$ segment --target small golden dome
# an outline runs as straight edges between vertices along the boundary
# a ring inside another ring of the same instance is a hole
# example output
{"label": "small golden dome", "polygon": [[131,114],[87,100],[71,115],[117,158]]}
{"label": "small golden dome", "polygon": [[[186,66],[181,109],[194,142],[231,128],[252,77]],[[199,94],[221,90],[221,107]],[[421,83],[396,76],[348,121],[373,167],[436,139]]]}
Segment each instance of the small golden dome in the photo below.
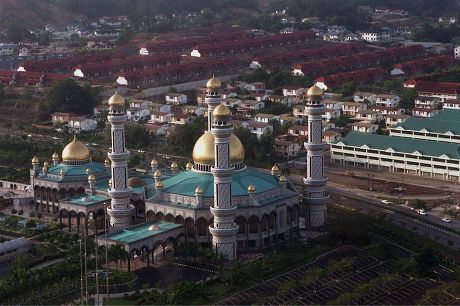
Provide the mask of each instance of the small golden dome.
{"label": "small golden dome", "polygon": [[226,117],[230,116],[231,112],[229,108],[223,104],[219,104],[214,110],[213,112],[213,116],[216,117]]}
{"label": "small golden dome", "polygon": [[120,108],[125,106],[125,99],[117,92],[115,92],[115,94],[111,96],[108,102],[108,105],[111,107],[118,107]]}
{"label": "small golden dome", "polygon": [[43,165],[43,166],[47,168],[49,164],[46,160]]}
{"label": "small golden dome", "polygon": [[39,162],[39,160],[37,156],[34,156],[32,159],[32,164],[38,164]]}
{"label": "small golden dome", "polygon": [[52,160],[55,161],[59,159],[59,155],[55,152],[52,156]]}
{"label": "small golden dome", "polygon": [[147,229],[152,231],[156,231],[160,230],[160,227],[158,225],[152,225]]}
{"label": "small golden dome", "polygon": [[151,166],[157,166],[158,164],[157,160],[156,159],[152,159],[150,163]]}
{"label": "small golden dome", "polygon": [[110,178],[108,182],[110,189],[112,186],[112,178]]}
{"label": "small golden dome", "polygon": [[92,174],[88,176],[88,181],[91,182],[95,182],[96,180],[96,176],[93,174]]}
{"label": "small golden dome", "polygon": [[192,163],[189,161],[186,165],[186,169],[189,170],[191,170],[193,167],[193,163]]}
{"label": "small golden dome", "polygon": [[279,182],[281,183],[283,183],[287,182],[287,178],[283,175],[279,177]]}
{"label": "small golden dome", "polygon": [[271,168],[271,172],[274,173],[278,173],[279,171],[279,169],[277,165],[276,164]]}
{"label": "small golden dome", "polygon": [[170,167],[171,167],[172,170],[177,170],[178,169],[178,165],[177,162],[173,162]]}
{"label": "small golden dome", "polygon": [[212,78],[207,81],[206,86],[209,89],[216,90],[214,89],[219,89],[221,87],[221,83],[219,79],[218,79],[213,76]]}
{"label": "small golden dome", "polygon": [[[211,132],[205,132],[197,141],[194,146],[192,156],[195,163],[201,164],[214,165],[214,161],[215,141],[214,137]],[[233,134],[232,134],[230,138],[230,157],[231,163],[239,163],[244,161],[245,151],[243,146],[240,140]]]}
{"label": "small golden dome", "polygon": [[158,181],[155,185],[157,189],[162,189],[164,186],[162,181]]}
{"label": "small golden dome", "polygon": [[195,195],[201,195],[203,194],[203,190],[201,186],[198,186],[195,190]]}
{"label": "small golden dome", "polygon": [[85,171],[86,174],[89,175],[93,172],[92,171],[90,168],[87,168]]}
{"label": "small golden dome", "polygon": [[323,90],[319,87],[316,85],[314,85],[308,89],[307,94],[308,97],[321,97],[323,94]]}
{"label": "small golden dome", "polygon": [[142,187],[146,185],[145,181],[140,178],[136,177],[132,177],[127,180],[128,187],[135,188]]}
{"label": "small golden dome", "polygon": [[111,163],[110,159],[106,158],[104,162],[105,167],[108,167],[106,168],[110,167]]}
{"label": "small golden dome", "polygon": [[161,171],[160,170],[156,170],[154,174],[154,178],[160,178],[161,176]]}
{"label": "small golden dome", "polygon": [[256,187],[252,184],[250,185],[249,185],[247,189],[249,191],[247,192],[254,193],[256,191]]}
{"label": "small golden dome", "polygon": [[63,176],[64,176],[65,172],[64,169],[61,169],[60,171],[60,175]]}
{"label": "small golden dome", "polygon": [[90,159],[90,153],[87,147],[81,142],[77,140],[75,136],[74,137],[73,141],[68,144],[64,149],[62,152],[62,159],[65,161],[77,161],[86,160]]}

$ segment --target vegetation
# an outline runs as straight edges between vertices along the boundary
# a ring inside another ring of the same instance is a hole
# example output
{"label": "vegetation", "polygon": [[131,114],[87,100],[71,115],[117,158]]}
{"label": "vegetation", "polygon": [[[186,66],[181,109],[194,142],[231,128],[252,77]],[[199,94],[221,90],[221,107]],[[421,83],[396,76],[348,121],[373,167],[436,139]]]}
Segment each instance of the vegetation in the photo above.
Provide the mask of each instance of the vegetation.
{"label": "vegetation", "polygon": [[97,97],[97,92],[92,88],[88,86],[79,86],[72,78],[57,82],[48,92],[46,100],[40,104],[40,114],[42,118],[48,119],[50,114],[54,112],[68,112],[82,115],[92,113],[93,107],[100,103]]}
{"label": "vegetation", "polygon": [[202,136],[204,131],[206,130],[206,122],[202,119],[198,119],[193,122],[189,124],[182,125],[176,126],[174,133],[167,137],[167,143],[171,152],[188,156],[190,156],[194,145],[198,138]]}
{"label": "vegetation", "polygon": [[424,23],[422,27],[413,31],[412,39],[416,41],[421,41],[440,42],[447,43],[451,42],[454,38],[459,36],[460,30],[460,26],[456,24],[452,24],[447,26],[442,24],[434,25],[428,23]]}

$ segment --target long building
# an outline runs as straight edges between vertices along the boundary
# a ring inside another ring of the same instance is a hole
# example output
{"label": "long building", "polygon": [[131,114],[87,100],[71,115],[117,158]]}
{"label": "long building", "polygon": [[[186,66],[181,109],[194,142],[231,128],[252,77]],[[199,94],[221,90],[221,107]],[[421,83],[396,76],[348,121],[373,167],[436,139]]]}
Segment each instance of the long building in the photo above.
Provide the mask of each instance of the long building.
{"label": "long building", "polygon": [[390,130],[390,136],[353,132],[336,142],[331,144],[331,162],[336,164],[361,167],[368,169],[384,170],[392,172],[398,172],[441,179],[460,181],[460,110],[445,110],[431,118],[410,118]]}

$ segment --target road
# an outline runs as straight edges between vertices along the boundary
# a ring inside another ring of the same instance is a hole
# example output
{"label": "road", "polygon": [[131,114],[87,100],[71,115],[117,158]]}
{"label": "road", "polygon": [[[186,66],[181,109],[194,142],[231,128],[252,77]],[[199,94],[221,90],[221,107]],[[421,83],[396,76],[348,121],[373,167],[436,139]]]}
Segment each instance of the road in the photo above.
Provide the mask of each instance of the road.
{"label": "road", "polygon": [[[426,236],[444,245],[451,243],[454,249],[460,249],[460,222],[456,221],[448,224],[441,221],[438,217],[429,215],[425,216],[420,216],[415,212],[405,207],[401,207],[397,205],[390,205],[384,204],[378,199],[364,195],[360,190],[355,190],[336,184],[328,183],[328,191],[351,200],[346,204],[359,209],[364,213],[376,216],[380,213],[386,213],[390,221],[399,226],[403,226],[407,229],[412,231],[417,234]],[[302,177],[298,175],[291,175],[290,180],[297,184],[302,185]],[[343,203],[332,203],[337,205]]]}

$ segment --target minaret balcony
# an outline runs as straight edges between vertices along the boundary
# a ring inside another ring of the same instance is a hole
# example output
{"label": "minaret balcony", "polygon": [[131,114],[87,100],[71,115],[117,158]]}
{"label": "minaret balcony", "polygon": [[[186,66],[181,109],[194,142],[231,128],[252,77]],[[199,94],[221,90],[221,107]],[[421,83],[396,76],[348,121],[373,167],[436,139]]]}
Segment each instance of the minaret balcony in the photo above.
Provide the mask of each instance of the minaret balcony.
{"label": "minaret balcony", "polygon": [[324,151],[325,149],[325,143],[321,142],[322,143],[312,143],[306,142],[305,141],[304,146],[307,151],[311,150],[312,151]]}
{"label": "minaret balcony", "polygon": [[211,172],[213,175],[225,177],[226,176],[231,176],[234,172],[235,171],[234,167],[223,169],[219,168],[211,167]]}
{"label": "minaret balcony", "polygon": [[234,227],[230,228],[214,228],[214,225],[210,225],[209,228],[211,235],[216,236],[236,236],[239,230],[239,226],[235,223],[234,222]]}
{"label": "minaret balcony", "polygon": [[130,153],[128,150],[123,151],[125,152],[115,152],[117,153],[112,152],[108,152],[108,156],[110,160],[115,161],[124,161],[128,159],[129,159]]}
{"label": "minaret balcony", "polygon": [[304,177],[303,180],[304,184],[310,186],[321,186],[326,184],[327,182],[327,178],[325,178],[325,177],[321,179],[321,178],[318,179],[314,178],[310,178]]}
{"label": "minaret balcony", "polygon": [[212,206],[210,208],[211,213],[215,216],[222,217],[231,216],[235,214],[237,209],[237,207],[236,206],[228,208],[216,208]]}
{"label": "minaret balcony", "polygon": [[325,197],[313,198],[305,198],[305,199],[309,206],[310,205],[323,205],[329,200],[329,196],[323,196]]}
{"label": "minaret balcony", "polygon": [[307,104],[306,108],[305,106],[305,112],[308,116],[308,114],[315,115],[320,115],[324,114],[325,110],[325,109],[324,105],[310,105]]}

